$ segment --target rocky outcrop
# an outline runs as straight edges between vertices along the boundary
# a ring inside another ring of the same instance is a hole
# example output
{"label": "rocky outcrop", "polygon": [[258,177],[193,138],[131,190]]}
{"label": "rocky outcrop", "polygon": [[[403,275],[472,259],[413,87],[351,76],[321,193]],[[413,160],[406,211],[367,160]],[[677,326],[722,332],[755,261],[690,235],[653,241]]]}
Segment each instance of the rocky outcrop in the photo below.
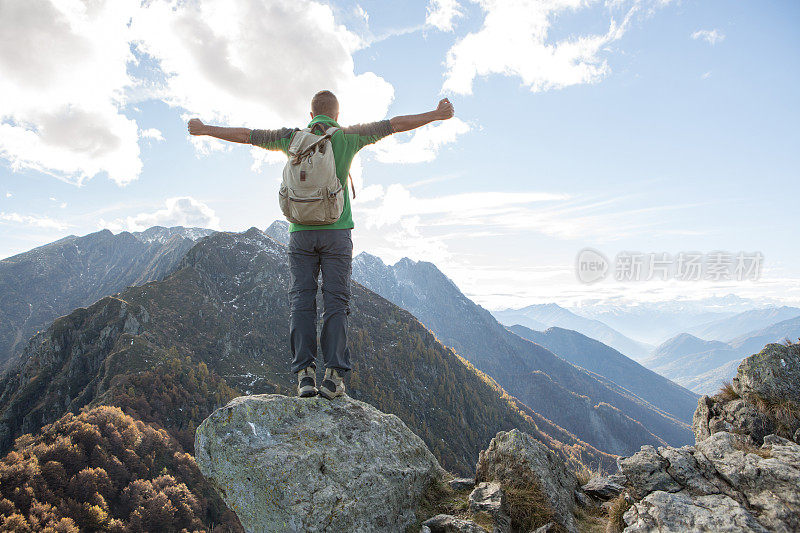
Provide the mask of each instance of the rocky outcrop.
{"label": "rocky outcrop", "polygon": [[507,432],[500,432],[490,443],[488,450],[481,451],[476,470],[476,482],[498,481],[502,486],[535,488],[543,496],[547,504],[552,507],[553,519],[569,531],[577,531],[577,526],[572,511],[574,504],[574,494],[579,485],[575,474],[567,469],[563,460],[559,458],[549,449],[529,435],[514,429]]}
{"label": "rocky outcrop", "polygon": [[197,465],[238,517],[247,532],[402,531],[416,520],[415,509],[424,490],[444,473],[424,443],[395,416],[382,413],[368,404],[344,396],[331,402],[320,398],[306,399],[276,395],[256,395],[236,398],[207,418],[197,429],[195,445]]}
{"label": "rocky outcrop", "polygon": [[748,437],[719,431],[693,447],[652,449],[646,446],[634,456],[620,460],[620,466],[629,481],[629,489],[637,502],[625,513],[626,533],[650,531],[763,531],[788,532],[800,530],[800,445],[776,436],[767,437],[761,447],[752,447]]}
{"label": "rocky outcrop", "polygon": [[693,431],[697,442],[703,440],[715,432],[722,431],[748,435],[759,445],[763,442],[764,437],[773,433],[788,439],[795,439],[795,435],[800,429],[800,345],[768,344],[762,351],[744,360],[740,365],[731,385],[720,394],[710,397],[705,395],[700,399],[693,420]]}
{"label": "rocky outcrop", "polygon": [[800,346],[771,344],[742,363],[732,384],[714,397],[702,396],[695,413],[693,428],[697,441],[695,445],[680,448],[643,446],[638,453],[618,461],[626,480],[627,495],[634,502],[624,515],[625,533],[703,531],[728,532],[800,532],[800,444],[789,439],[798,439],[798,407],[800,403]]}
{"label": "rocky outcrop", "polygon": [[775,433],[775,422],[752,405],[739,398],[728,400],[717,397],[702,396],[698,403],[698,407],[694,414],[693,427],[696,441],[702,441],[717,432],[729,432],[750,435],[754,442],[761,444],[766,436]]}
{"label": "rocky outcrop", "polygon": [[746,401],[753,403],[764,401],[770,404],[778,404],[789,400],[800,406],[800,344],[793,344],[788,346],[780,344],[768,344],[762,351],[744,360],[740,365],[732,384],[737,393]]}

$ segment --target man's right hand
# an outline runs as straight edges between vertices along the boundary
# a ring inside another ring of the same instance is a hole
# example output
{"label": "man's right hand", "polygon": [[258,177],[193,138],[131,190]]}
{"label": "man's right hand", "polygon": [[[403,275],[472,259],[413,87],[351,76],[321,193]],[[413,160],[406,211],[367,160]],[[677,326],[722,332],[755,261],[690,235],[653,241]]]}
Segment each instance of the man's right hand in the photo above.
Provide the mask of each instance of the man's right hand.
{"label": "man's right hand", "polygon": [[206,135],[206,126],[203,122],[196,118],[192,118],[188,123],[188,128],[189,134],[194,135]]}
{"label": "man's right hand", "polygon": [[451,102],[446,97],[440,101],[436,110],[438,120],[446,120],[452,118],[454,115],[454,108]]}

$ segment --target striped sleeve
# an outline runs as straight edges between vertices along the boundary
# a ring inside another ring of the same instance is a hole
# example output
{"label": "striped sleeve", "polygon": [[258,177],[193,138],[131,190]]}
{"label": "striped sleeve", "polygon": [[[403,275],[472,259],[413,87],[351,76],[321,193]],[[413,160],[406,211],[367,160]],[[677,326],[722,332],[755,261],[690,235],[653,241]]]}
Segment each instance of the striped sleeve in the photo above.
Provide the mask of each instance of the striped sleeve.
{"label": "striped sleeve", "polygon": [[249,142],[253,145],[261,147],[268,150],[278,150],[286,152],[288,149],[292,135],[298,129],[286,128],[281,128],[275,130],[255,129],[251,130]]}
{"label": "striped sleeve", "polygon": [[347,137],[349,142],[351,142],[355,145],[356,151],[367,145],[374,143],[383,138],[394,133],[391,126],[390,120],[383,120],[375,122],[344,127],[343,131]]}

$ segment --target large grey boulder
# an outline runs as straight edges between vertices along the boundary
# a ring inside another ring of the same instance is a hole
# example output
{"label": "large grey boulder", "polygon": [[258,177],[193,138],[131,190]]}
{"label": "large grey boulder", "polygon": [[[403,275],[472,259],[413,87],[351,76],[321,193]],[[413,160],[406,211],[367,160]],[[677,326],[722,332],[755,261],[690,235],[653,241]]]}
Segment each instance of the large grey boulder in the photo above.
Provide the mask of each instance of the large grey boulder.
{"label": "large grey boulder", "polygon": [[767,436],[760,448],[754,446],[748,436],[718,432],[693,446],[678,448],[661,447],[657,450],[647,446],[633,456],[618,462],[628,481],[630,492],[636,501],[624,516],[627,527],[624,533],[635,533],[647,531],[752,531],[791,532],[800,530],[800,445],[776,436]]}
{"label": "large grey boulder", "polygon": [[507,432],[499,432],[491,441],[488,449],[481,451],[476,469],[476,482],[496,481],[505,486],[516,486],[532,483],[538,486],[554,512],[554,519],[571,533],[577,531],[577,525],[572,512],[575,504],[574,493],[580,486],[575,474],[567,469],[565,463],[552,451],[528,434],[513,429]]}
{"label": "large grey boulder", "polygon": [[301,398],[276,395],[255,395],[236,398],[210,415],[197,429],[195,443],[196,460],[200,470],[238,517],[247,532],[297,532],[348,531],[369,532],[402,531],[416,519],[414,510],[422,493],[443,471],[424,443],[395,416],[382,413],[370,405],[344,396],[331,401],[320,398]]}

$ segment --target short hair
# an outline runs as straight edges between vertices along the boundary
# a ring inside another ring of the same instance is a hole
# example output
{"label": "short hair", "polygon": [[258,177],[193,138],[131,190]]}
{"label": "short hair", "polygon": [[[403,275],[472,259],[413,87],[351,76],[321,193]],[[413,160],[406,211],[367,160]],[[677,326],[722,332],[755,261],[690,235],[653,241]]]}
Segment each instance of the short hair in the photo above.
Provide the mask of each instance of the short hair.
{"label": "short hair", "polygon": [[338,113],[339,107],[338,99],[336,97],[330,90],[323,90],[316,93],[312,99],[311,104],[311,111],[314,116],[321,114],[328,116],[332,118]]}

